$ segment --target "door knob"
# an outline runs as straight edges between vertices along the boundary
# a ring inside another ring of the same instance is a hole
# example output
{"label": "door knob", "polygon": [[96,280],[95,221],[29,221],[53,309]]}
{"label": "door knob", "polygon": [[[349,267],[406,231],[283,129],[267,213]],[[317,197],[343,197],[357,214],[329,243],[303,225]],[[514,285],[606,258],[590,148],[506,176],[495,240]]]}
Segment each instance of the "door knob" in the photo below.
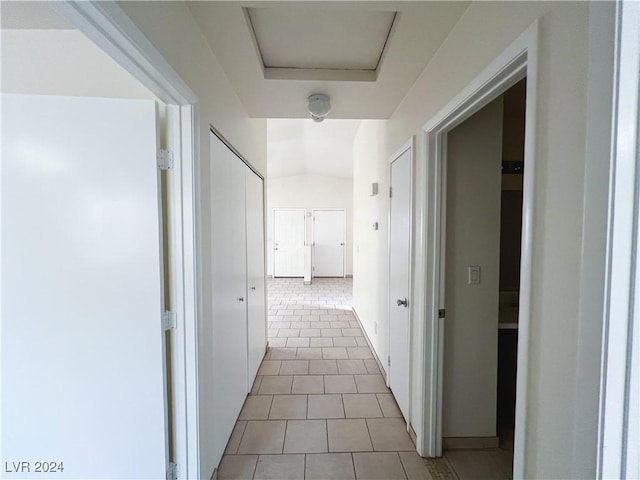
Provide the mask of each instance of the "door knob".
{"label": "door knob", "polygon": [[402,299],[397,299],[397,306],[401,306],[408,307],[408,299],[406,298]]}
{"label": "door knob", "polygon": [[244,302],[244,298],[243,297],[239,297],[237,300],[237,301],[242,302]]}
{"label": "door knob", "polygon": [[253,286],[252,285],[251,290],[255,291],[257,289],[255,288],[257,287]]}

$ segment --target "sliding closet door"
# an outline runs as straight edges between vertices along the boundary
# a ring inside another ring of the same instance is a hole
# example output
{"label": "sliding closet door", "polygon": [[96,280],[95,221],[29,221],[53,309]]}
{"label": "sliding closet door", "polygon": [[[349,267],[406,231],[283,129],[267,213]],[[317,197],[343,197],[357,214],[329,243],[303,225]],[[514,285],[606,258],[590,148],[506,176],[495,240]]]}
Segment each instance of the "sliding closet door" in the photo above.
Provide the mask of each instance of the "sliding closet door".
{"label": "sliding closet door", "polygon": [[210,137],[211,149],[212,222],[211,235],[212,243],[213,307],[213,398],[203,400],[213,402],[214,459],[219,462],[247,394],[247,307],[246,290],[247,284],[246,267],[245,174],[246,165],[217,137],[212,133]]}
{"label": "sliding closet door", "polygon": [[266,328],[265,267],[264,226],[263,191],[263,180],[245,166],[246,174],[246,218],[247,238],[248,320],[248,366],[249,370],[248,391],[250,391],[254,379],[265,353],[266,343]]}

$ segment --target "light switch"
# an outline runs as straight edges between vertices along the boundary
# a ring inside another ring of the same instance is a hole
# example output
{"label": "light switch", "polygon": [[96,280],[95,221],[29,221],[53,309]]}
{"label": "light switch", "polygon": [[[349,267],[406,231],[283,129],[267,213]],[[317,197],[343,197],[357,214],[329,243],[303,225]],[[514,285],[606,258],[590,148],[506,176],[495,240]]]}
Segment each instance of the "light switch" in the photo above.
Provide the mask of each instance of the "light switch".
{"label": "light switch", "polygon": [[468,269],[468,284],[472,285],[475,284],[480,284],[481,268],[480,266],[469,266]]}

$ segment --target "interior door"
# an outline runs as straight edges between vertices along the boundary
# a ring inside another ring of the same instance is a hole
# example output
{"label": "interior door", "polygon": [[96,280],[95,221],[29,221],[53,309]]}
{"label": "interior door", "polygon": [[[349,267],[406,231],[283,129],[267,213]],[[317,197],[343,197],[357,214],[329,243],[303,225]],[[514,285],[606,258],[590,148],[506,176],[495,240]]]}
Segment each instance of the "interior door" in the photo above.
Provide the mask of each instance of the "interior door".
{"label": "interior door", "polygon": [[156,107],[153,101],[96,98],[2,95],[2,191],[1,271],[2,279],[2,463],[6,475],[19,461],[30,461],[30,473],[12,474],[12,478],[33,478],[36,461],[48,461],[49,476],[69,478],[164,478],[167,464],[163,331],[161,327],[162,281],[157,146]]}
{"label": "interior door", "polygon": [[344,260],[345,242],[346,216],[344,210],[314,210],[313,217],[313,277],[344,277]]}
{"label": "interior door", "polygon": [[254,173],[247,167],[245,167],[246,179],[246,218],[247,240],[247,277],[248,287],[247,291],[248,303],[248,379],[247,392],[250,390],[265,353],[267,338],[265,275],[264,211],[264,199],[263,180]]}
{"label": "interior door", "polygon": [[213,276],[213,324],[212,328],[213,342],[213,389],[211,397],[203,400],[213,405],[213,466],[217,465],[221,458],[246,396],[248,376],[247,329],[247,273],[245,199],[245,164],[212,132],[210,138],[212,201],[212,221],[211,234],[213,258],[212,272]]}
{"label": "interior door", "polygon": [[389,325],[389,348],[390,362],[388,375],[390,387],[404,417],[408,419],[409,401],[410,360],[409,354],[410,318],[409,298],[410,280],[411,214],[411,192],[412,156],[411,149],[407,149],[391,163],[391,167],[390,230],[390,256]]}
{"label": "interior door", "polygon": [[304,273],[304,248],[306,236],[306,210],[302,209],[274,209],[274,277],[303,277]]}

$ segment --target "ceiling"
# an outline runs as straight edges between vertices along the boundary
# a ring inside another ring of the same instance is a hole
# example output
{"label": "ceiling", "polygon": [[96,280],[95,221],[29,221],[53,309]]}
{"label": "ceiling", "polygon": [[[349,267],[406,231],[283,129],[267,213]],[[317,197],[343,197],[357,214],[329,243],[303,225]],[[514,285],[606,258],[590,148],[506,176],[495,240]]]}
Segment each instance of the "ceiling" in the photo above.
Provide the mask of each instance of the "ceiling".
{"label": "ceiling", "polygon": [[273,178],[293,175],[312,174],[348,178],[353,178],[353,144],[360,120],[326,120],[321,123],[316,123],[309,119],[269,119],[267,123],[267,140],[268,178]]}
{"label": "ceiling", "polygon": [[325,93],[331,96],[332,110],[329,118],[342,119],[389,118],[467,7],[469,2],[444,1],[424,2],[400,1],[295,1],[275,2],[241,1],[227,2],[206,1],[188,3],[189,8],[249,115],[255,118],[307,118],[306,98],[313,93]]}
{"label": "ceiling", "polygon": [[3,29],[37,29],[60,30],[71,30],[76,28],[71,23],[54,9],[51,1],[2,1],[0,4],[0,24]]}

